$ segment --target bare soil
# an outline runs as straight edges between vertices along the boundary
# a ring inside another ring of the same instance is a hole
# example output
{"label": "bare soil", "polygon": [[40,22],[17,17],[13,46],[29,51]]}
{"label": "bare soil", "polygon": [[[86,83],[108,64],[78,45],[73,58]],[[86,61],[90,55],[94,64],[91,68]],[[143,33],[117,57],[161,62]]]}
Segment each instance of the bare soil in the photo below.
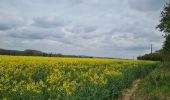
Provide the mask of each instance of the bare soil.
{"label": "bare soil", "polygon": [[129,88],[124,90],[124,93],[123,91],[121,98],[120,96],[119,100],[131,100],[131,98],[134,92],[137,88],[139,83],[141,80],[142,79],[139,79],[135,80]]}

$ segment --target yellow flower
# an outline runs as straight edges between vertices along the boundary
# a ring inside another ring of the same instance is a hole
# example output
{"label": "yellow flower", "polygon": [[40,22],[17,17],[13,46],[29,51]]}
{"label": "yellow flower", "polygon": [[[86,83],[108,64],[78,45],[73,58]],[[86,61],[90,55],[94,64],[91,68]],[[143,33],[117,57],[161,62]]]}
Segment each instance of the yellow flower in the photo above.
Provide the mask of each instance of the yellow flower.
{"label": "yellow flower", "polygon": [[8,100],[6,96],[5,98],[1,99],[4,100]]}

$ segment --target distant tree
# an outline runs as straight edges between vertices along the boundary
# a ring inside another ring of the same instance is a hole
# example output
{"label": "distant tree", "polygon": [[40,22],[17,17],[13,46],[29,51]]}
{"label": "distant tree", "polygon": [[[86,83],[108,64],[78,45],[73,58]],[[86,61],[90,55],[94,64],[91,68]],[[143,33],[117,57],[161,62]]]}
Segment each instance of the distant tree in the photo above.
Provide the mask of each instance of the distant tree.
{"label": "distant tree", "polygon": [[161,52],[162,51],[156,51],[156,52],[148,54],[146,54],[142,56],[138,56],[137,59],[140,60],[147,60],[158,61],[162,61],[163,59]]}
{"label": "distant tree", "polygon": [[156,27],[162,32],[164,32],[164,36],[166,40],[165,41],[163,47],[164,60],[168,60],[169,62],[170,58],[170,3],[167,3],[164,8],[162,12],[161,13],[161,17],[160,24]]}

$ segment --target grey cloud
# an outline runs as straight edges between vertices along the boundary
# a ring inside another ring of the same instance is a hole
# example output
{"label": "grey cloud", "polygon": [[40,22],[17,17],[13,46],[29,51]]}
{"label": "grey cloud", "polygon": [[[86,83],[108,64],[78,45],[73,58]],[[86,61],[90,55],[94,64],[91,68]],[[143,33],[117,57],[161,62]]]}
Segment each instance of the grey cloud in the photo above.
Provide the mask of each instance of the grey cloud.
{"label": "grey cloud", "polygon": [[8,33],[8,36],[11,37],[16,38],[31,39],[41,39],[56,38],[64,38],[65,34],[63,33],[58,32],[60,31],[50,30],[46,30],[31,28],[26,29],[16,30]]}
{"label": "grey cloud", "polygon": [[39,0],[39,2],[43,2],[41,1],[51,4],[58,4],[58,3],[62,4],[73,5],[71,6],[76,5],[84,2],[82,1],[84,0],[49,0],[51,1],[47,0]]}
{"label": "grey cloud", "polygon": [[67,22],[64,20],[60,19],[56,17],[57,18],[52,18],[48,17],[50,18],[46,17],[35,17],[37,18],[33,18],[33,22],[34,21],[32,25],[44,28],[52,28],[61,27],[69,24],[71,22]]}
{"label": "grey cloud", "polygon": [[149,49],[148,46],[137,46],[139,45],[133,47],[123,48],[126,50],[135,51],[139,51],[148,50]]}
{"label": "grey cloud", "polygon": [[97,30],[97,27],[95,26],[86,26],[80,25],[76,25],[74,26],[68,27],[67,26],[66,31],[73,33],[79,34],[84,33],[85,34],[93,32]]}
{"label": "grey cloud", "polygon": [[8,30],[12,28],[10,25],[2,24],[1,22],[0,26],[0,30],[3,31]]}
{"label": "grey cloud", "polygon": [[84,30],[85,33],[88,33],[93,32],[97,30],[97,27],[91,26],[93,27],[88,26],[90,27],[85,27]]}
{"label": "grey cloud", "polygon": [[[17,0],[13,1],[9,0],[1,0],[0,3],[0,41],[0,48],[19,49],[34,49],[34,48],[51,52],[60,52],[64,54],[77,54],[97,56],[118,57],[125,57],[138,56],[136,55],[147,53],[147,45],[151,45],[149,43],[156,45],[155,49],[160,49],[162,41],[161,33],[154,31],[155,27],[159,20],[160,10],[163,4],[163,0],[107,0],[109,1],[101,0],[29,0],[25,1],[21,0]],[[23,19],[23,21],[12,21],[8,19]],[[44,44],[49,45],[44,49]]]}
{"label": "grey cloud", "polygon": [[70,45],[74,45],[74,41],[68,38],[59,38],[61,39],[56,40],[63,43],[64,44]]}
{"label": "grey cloud", "polygon": [[68,4],[73,6],[74,5],[80,4],[83,3],[83,0],[60,0],[63,2],[64,1],[68,3]]}
{"label": "grey cloud", "polygon": [[11,37],[16,38],[31,39],[42,39],[46,38],[47,35],[43,35],[39,33],[35,32],[26,31],[24,32],[11,33],[7,36]]}
{"label": "grey cloud", "polygon": [[103,36],[103,34],[96,33],[92,33],[90,34],[83,34],[81,37],[84,39],[95,39],[99,37]]}
{"label": "grey cloud", "polygon": [[16,20],[4,19],[0,19],[0,31],[6,31],[7,30],[14,29],[23,25],[21,21]]}
{"label": "grey cloud", "polygon": [[130,7],[136,10],[143,11],[156,11],[161,9],[165,3],[165,0],[130,0],[128,1],[130,6]]}

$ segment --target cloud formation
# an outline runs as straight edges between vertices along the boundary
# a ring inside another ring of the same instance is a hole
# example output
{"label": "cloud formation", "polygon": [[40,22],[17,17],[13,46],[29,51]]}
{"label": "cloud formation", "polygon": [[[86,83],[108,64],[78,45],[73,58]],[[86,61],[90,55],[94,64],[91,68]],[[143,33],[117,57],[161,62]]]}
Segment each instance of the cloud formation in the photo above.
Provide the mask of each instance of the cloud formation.
{"label": "cloud formation", "polygon": [[136,10],[148,12],[146,11],[156,11],[161,9],[159,8],[163,7],[161,6],[165,4],[165,0],[129,0],[129,4],[131,8]]}
{"label": "cloud formation", "polygon": [[18,20],[8,19],[0,18],[0,31],[5,31],[9,30],[20,27],[23,25],[22,21]]}
{"label": "cloud formation", "polygon": [[27,49],[36,49],[45,51],[50,52],[54,52],[66,54],[71,54],[86,55],[107,57],[111,57],[132,58],[145,53],[150,52],[149,47],[151,43],[154,45],[154,49],[157,50],[161,48],[162,43],[163,39],[161,35],[162,33],[158,32],[155,28],[159,21],[160,12],[162,9],[165,2],[169,2],[169,0],[106,0],[57,0],[28,0],[30,1],[17,0],[13,1],[9,0],[0,0],[0,48],[14,49],[18,49],[22,50]]}
{"label": "cloud formation", "polygon": [[57,18],[43,17],[36,17],[38,18],[33,18],[33,24],[31,25],[44,28],[55,28],[64,26],[70,23],[68,22],[67,22],[64,20]]}

